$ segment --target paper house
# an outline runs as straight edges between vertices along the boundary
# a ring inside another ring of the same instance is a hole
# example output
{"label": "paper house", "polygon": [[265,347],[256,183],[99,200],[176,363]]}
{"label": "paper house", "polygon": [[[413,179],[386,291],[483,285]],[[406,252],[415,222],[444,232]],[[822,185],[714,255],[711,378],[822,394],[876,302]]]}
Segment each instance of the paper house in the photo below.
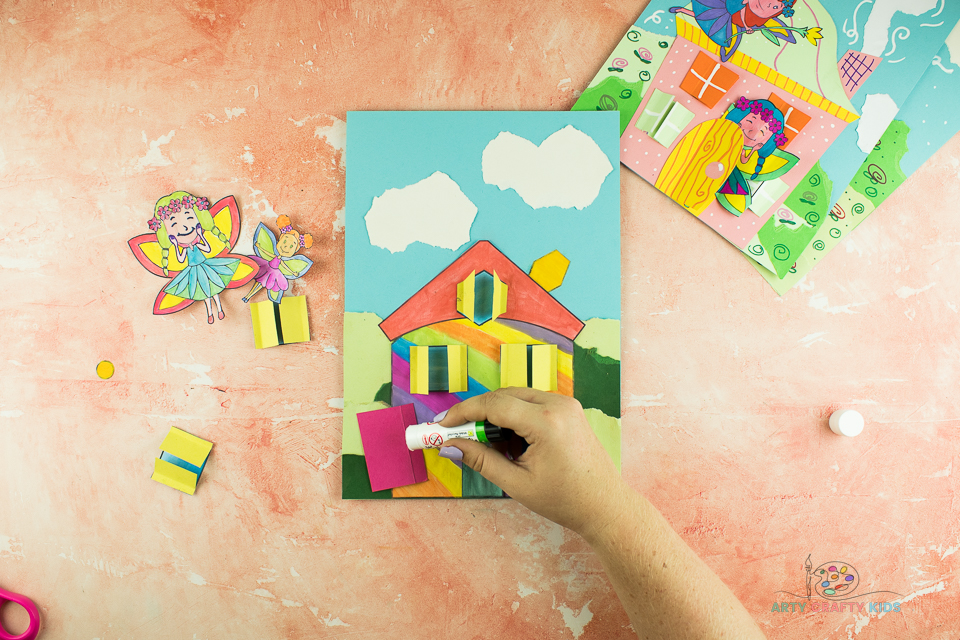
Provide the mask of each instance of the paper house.
{"label": "paper house", "polygon": [[409,404],[356,414],[372,491],[392,489],[427,481],[428,477],[423,451],[408,451],[405,440],[405,432],[407,427],[418,423],[414,406]]}
{"label": "paper house", "polygon": [[[537,356],[529,362],[542,362],[539,346],[552,353],[544,366],[538,363],[536,384],[554,389],[561,394],[572,396],[574,387],[573,342],[585,325],[530,276],[487,241],[478,241],[380,323],[379,327],[391,343],[392,376],[390,402],[394,406],[413,404],[418,422],[430,421],[438,413],[467,398],[501,386],[501,345],[514,345],[523,351],[523,386],[527,386],[527,346],[538,347]],[[424,453],[428,482],[393,489],[392,497],[503,497],[500,489],[474,472],[428,452]],[[431,390],[426,394],[410,392],[423,388],[422,358],[425,351],[428,359],[433,355],[431,347],[447,348],[448,366],[452,346],[464,347],[469,365],[465,392]],[[480,324],[461,311],[463,283],[473,277],[475,283],[482,271],[490,274],[493,283],[502,282],[508,292],[499,315]],[[508,363],[508,371],[514,371],[514,366]],[[362,441],[366,457],[366,441]]]}
{"label": "paper house", "polygon": [[467,347],[463,345],[445,345],[441,346],[410,346],[410,394],[425,394],[438,391],[454,393],[467,391]]}
{"label": "paper house", "polygon": [[738,74],[727,67],[715,61],[708,55],[700,51],[679,87],[712,110],[728,91],[729,92],[739,78]]}
{"label": "paper house", "polygon": [[647,104],[642,114],[635,123],[635,127],[649,134],[651,138],[668,148],[672,145],[694,118],[694,114],[678,103],[672,95],[656,89]]}
{"label": "paper house", "polygon": [[255,348],[260,349],[286,344],[309,342],[310,338],[309,323],[305,296],[284,296],[279,304],[268,300],[250,304],[254,334]]}
{"label": "paper house", "polygon": [[155,460],[155,468],[151,479],[188,494],[193,495],[213,445],[209,442],[185,432],[173,426],[159,448],[162,452],[160,458]]}
{"label": "paper house", "polygon": [[[792,142],[797,135],[811,121],[811,117],[791,104],[782,99],[775,94],[771,94],[769,99],[784,115],[785,121],[785,125],[783,133],[787,139],[787,147]],[[801,101],[796,101],[800,104],[805,104]]]}
{"label": "paper house", "polygon": [[557,345],[540,344],[536,345],[506,344],[501,346],[501,387],[525,387],[548,391],[557,391]]}

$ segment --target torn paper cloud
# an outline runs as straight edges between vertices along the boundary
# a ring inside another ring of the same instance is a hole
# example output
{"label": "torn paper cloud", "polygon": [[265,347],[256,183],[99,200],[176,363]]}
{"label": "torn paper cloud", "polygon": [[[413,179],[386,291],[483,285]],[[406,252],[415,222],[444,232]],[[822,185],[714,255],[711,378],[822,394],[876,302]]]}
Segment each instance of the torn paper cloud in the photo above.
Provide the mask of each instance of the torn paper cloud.
{"label": "torn paper cloud", "polygon": [[503,190],[512,189],[532,208],[558,207],[566,209],[575,208],[581,210],[591,205],[596,198],[605,179],[613,170],[611,162],[592,138],[574,127],[569,125],[549,136],[539,147],[528,140],[508,132],[502,132],[485,147],[482,156],[482,168],[484,181]]}
{"label": "torn paper cloud", "polygon": [[890,96],[886,94],[869,94],[862,109],[863,113],[858,124],[858,146],[863,153],[868,154],[873,151],[874,147],[898,113],[899,108]]}
{"label": "torn paper cloud", "polygon": [[458,184],[447,175],[438,171],[421,181],[403,188],[386,190],[381,196],[374,198],[372,206],[364,217],[371,244],[387,249],[393,253],[401,252],[416,241],[453,251],[470,241],[470,229],[476,216],[478,209],[461,190]]}

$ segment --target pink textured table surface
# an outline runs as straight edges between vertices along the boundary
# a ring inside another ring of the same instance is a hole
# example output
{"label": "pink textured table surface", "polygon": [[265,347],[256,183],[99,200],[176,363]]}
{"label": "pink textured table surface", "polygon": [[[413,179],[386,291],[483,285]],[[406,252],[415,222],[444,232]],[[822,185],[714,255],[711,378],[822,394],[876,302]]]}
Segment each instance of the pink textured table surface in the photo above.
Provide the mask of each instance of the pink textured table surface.
{"label": "pink textured table surface", "polygon": [[[340,499],[341,351],[345,113],[365,109],[568,109],[644,4],[640,2],[257,2],[237,0],[178,0],[162,3],[79,0],[73,3],[0,2],[0,355],[0,586],[32,596],[41,609],[45,639],[630,637],[629,624],[596,559],[581,540],[509,501],[343,503]],[[623,475],[659,507],[687,541],[732,588],[772,638],[958,638],[958,614],[960,401],[960,140],[953,140],[793,291],[779,299],[738,252],[633,174],[623,171]],[[256,223],[287,213],[315,236],[314,268],[292,291],[308,295],[312,342],[255,352],[247,309],[234,291],[223,295],[227,320],[208,326],[201,306],[165,318],[150,315],[161,281],[136,264],[125,242],[141,232],[157,198],[180,187],[213,199],[235,194],[242,208],[246,243]],[[857,567],[863,591],[887,590],[901,594],[900,613],[770,611],[806,589],[803,564],[809,554],[815,564],[836,560]],[[186,496],[149,480],[158,445],[173,424],[216,443],[196,496]],[[866,418],[866,431],[854,440],[832,435],[825,419],[837,407],[857,408]],[[94,367],[106,358],[118,368],[112,380],[98,380]],[[3,619],[15,626],[26,618],[6,607]]]}

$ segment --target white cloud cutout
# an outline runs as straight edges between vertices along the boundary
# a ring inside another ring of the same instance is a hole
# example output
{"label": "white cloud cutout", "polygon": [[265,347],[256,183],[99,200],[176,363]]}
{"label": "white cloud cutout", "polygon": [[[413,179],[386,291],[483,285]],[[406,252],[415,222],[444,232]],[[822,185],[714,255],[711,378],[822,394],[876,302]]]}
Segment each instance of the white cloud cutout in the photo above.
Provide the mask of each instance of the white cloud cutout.
{"label": "white cloud cutout", "polygon": [[535,209],[552,207],[584,209],[595,200],[606,177],[614,168],[605,154],[591,137],[569,125],[549,136],[539,147],[528,140],[509,132],[502,132],[485,147],[482,156],[482,168],[484,181],[503,190],[514,189],[527,205]]}
{"label": "white cloud cutout", "polygon": [[869,154],[894,119],[900,109],[888,94],[869,94],[866,98],[863,108],[863,112],[858,124],[858,146],[863,153]]}
{"label": "white cloud cutout", "polygon": [[387,249],[393,253],[402,252],[415,241],[454,251],[470,241],[470,230],[478,209],[462,191],[457,183],[444,173],[437,171],[427,178],[409,186],[397,189],[388,189],[380,196],[374,198],[372,206],[365,216],[366,227],[372,244]]}

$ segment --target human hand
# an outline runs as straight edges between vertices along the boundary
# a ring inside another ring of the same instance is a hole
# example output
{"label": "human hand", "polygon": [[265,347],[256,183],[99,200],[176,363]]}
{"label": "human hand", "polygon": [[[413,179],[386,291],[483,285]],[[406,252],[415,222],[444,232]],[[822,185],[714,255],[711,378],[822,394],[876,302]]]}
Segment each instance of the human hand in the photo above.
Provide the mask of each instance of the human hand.
{"label": "human hand", "polygon": [[569,397],[527,388],[506,388],[471,398],[451,408],[441,422],[441,426],[455,426],[470,421],[485,419],[503,428],[511,429],[528,443],[528,449],[516,460],[509,460],[499,451],[478,442],[457,439],[444,443],[463,452],[463,462],[502,489],[513,498],[531,510],[586,537],[589,532],[606,524],[603,515],[616,513],[616,509],[606,507],[622,499],[625,487],[611,459],[594,434],[578,401]]}

